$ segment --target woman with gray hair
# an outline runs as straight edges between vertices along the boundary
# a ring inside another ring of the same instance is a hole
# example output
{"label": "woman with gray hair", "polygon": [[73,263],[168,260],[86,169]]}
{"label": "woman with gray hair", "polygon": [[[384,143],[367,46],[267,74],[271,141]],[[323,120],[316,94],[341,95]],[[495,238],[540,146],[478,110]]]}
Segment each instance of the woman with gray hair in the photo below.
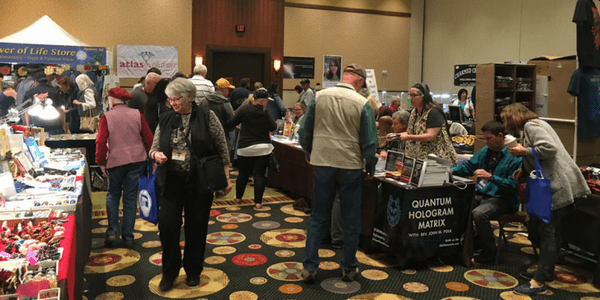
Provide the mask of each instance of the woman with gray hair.
{"label": "woman with gray hair", "polygon": [[182,262],[179,243],[183,209],[185,212],[185,242],[183,266],[187,276],[186,282],[187,286],[198,286],[203,266],[208,221],[213,198],[213,193],[200,193],[197,189],[197,173],[193,163],[192,154],[198,159],[216,154],[221,156],[228,181],[228,185],[223,194],[228,194],[233,186],[229,178],[229,163],[228,150],[224,132],[218,117],[207,108],[195,106],[196,88],[192,82],[184,78],[176,78],[167,85],[165,92],[173,110],[161,115],[149,156],[159,165],[156,169],[156,179],[157,195],[160,207],[159,214],[159,224],[160,238],[163,250],[162,261],[162,278],[158,287],[163,292],[172,289],[175,280],[179,275]]}
{"label": "woman with gray hair", "polygon": [[80,133],[80,118],[86,116],[86,114],[96,115],[94,111],[96,104],[96,97],[97,91],[93,82],[86,74],[81,74],[74,79],[80,92],[80,96],[72,102],[73,106],[68,112],[66,116],[69,123],[69,129],[71,133]]}
{"label": "woman with gray hair", "polygon": [[387,156],[387,151],[391,150],[396,151],[404,151],[405,147],[405,143],[398,138],[400,133],[406,132],[410,118],[410,114],[407,110],[400,109],[392,115],[392,129],[393,133],[388,134],[388,142],[384,149],[379,153],[379,157],[383,160],[385,160]]}

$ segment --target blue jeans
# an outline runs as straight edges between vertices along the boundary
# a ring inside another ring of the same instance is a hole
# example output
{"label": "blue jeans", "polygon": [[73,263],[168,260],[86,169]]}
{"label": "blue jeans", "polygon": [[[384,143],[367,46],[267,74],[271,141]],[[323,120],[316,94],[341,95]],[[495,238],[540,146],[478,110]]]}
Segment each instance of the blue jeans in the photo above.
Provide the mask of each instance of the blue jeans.
{"label": "blue jeans", "polygon": [[106,202],[108,222],[108,228],[106,231],[106,236],[116,236],[118,232],[119,222],[119,216],[118,212],[121,196],[123,196],[123,210],[122,239],[126,242],[132,242],[137,209],[137,200],[139,175],[146,169],[146,161],[142,161],[107,169],[108,179],[107,195]]}
{"label": "blue jeans", "polygon": [[489,220],[497,220],[498,217],[504,214],[511,212],[512,210],[511,206],[504,200],[496,197],[484,198],[488,196],[478,195],[475,196],[474,203],[474,208],[472,212],[473,220],[476,226],[477,236],[483,246],[483,250],[486,255],[491,255],[496,253],[496,248],[495,239],[491,225]]}
{"label": "blue jeans", "polygon": [[344,247],[344,254],[341,262],[341,266],[346,269],[353,269],[358,267],[358,261],[356,255],[361,227],[362,172],[362,170],[353,170],[325,167],[313,166],[313,189],[312,210],[307,229],[306,256],[303,262],[304,268],[311,272],[317,270],[319,263],[319,259],[318,252],[325,229],[330,221],[332,205],[337,191],[339,191],[343,225]]}

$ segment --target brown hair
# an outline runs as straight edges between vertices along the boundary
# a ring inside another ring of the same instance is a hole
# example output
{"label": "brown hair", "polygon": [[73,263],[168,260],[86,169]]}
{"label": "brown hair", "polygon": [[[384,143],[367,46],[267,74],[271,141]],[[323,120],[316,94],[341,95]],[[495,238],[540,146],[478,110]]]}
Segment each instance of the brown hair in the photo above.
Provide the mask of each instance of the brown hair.
{"label": "brown hair", "polygon": [[378,132],[378,146],[379,148],[383,148],[386,144],[387,142],[386,138],[381,138],[392,132],[392,129],[391,129],[393,121],[392,117],[388,116],[381,116],[378,121],[379,125]]}
{"label": "brown hair", "polygon": [[74,86],[73,82],[71,78],[72,77],[66,76],[61,78],[57,81],[57,85],[61,86],[62,87],[67,87],[72,88],[70,87]]}
{"label": "brown hair", "polygon": [[514,133],[519,131],[524,128],[525,123],[532,119],[537,119],[538,115],[523,105],[519,103],[515,103],[505,107],[502,111],[500,115],[501,119],[502,119],[507,130]]}

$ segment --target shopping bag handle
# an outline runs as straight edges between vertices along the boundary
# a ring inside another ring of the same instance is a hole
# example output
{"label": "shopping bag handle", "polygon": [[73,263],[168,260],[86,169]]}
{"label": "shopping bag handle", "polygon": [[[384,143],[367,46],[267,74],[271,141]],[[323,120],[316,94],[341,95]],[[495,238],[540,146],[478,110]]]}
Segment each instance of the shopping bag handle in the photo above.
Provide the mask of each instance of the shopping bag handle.
{"label": "shopping bag handle", "polygon": [[536,172],[536,178],[539,178],[538,174],[542,173],[541,174],[542,177],[539,179],[546,179],[546,178],[545,174],[537,157],[537,155],[535,150],[536,149],[532,147],[532,152],[535,162],[535,168],[534,172]]}

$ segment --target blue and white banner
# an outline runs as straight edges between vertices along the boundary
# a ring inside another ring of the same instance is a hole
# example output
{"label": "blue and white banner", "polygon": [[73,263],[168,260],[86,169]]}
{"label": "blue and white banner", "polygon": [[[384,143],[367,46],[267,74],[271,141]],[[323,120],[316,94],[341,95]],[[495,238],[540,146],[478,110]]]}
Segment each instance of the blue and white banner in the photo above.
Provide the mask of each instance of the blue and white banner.
{"label": "blue and white banner", "polygon": [[106,65],[106,47],[70,46],[61,46],[51,45],[29,44],[7,43],[0,43],[0,63],[25,63],[54,64],[58,65],[67,64],[74,67],[78,65]]}
{"label": "blue and white banner", "polygon": [[156,46],[134,45],[117,45],[117,73],[119,78],[139,78],[146,75],[148,69],[155,67],[159,69],[162,73],[161,77],[166,78],[170,78],[178,72],[178,51],[176,46]]}

